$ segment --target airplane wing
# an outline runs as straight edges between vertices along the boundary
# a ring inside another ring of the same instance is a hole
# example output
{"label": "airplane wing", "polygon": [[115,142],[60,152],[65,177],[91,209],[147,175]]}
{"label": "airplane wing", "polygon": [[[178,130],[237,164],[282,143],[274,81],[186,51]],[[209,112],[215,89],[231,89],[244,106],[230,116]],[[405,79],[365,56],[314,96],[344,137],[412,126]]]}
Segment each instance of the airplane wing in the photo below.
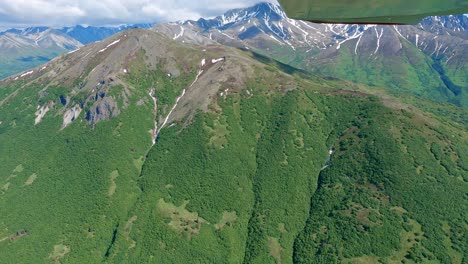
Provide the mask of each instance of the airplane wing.
{"label": "airplane wing", "polygon": [[290,18],[321,23],[342,23],[389,24],[415,24],[425,17],[437,15],[464,14],[468,13],[468,0],[327,0],[323,1],[319,0],[278,0],[280,4]]}

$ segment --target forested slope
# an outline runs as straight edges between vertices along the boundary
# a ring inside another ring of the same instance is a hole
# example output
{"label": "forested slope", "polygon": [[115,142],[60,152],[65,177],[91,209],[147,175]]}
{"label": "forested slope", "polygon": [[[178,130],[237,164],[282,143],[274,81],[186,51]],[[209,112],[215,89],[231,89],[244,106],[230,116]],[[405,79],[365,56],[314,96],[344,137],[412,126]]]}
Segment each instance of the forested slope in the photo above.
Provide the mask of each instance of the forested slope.
{"label": "forested slope", "polygon": [[72,54],[68,54],[16,80],[12,77],[0,84],[0,263],[367,263],[371,262],[394,263],[406,262],[462,263],[466,260],[467,192],[468,150],[465,114],[462,109],[440,105],[438,110],[428,113],[383,94],[379,97],[366,93],[368,86],[319,78],[252,53],[218,45],[201,46],[177,43],[153,31],[136,29],[123,32],[103,42],[89,45]]}

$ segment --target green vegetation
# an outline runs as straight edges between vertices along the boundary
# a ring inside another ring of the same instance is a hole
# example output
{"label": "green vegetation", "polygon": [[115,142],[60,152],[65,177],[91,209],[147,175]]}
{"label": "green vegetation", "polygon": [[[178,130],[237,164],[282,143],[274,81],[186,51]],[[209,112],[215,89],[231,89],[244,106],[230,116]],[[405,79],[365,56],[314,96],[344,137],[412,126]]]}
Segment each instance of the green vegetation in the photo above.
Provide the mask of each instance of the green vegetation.
{"label": "green vegetation", "polygon": [[[346,80],[368,85],[375,90],[384,90],[379,92],[389,93],[401,100],[406,100],[409,94],[411,99],[433,101],[437,104],[449,103],[466,109],[468,105],[468,94],[467,89],[468,79],[466,63],[457,58],[448,65],[446,63],[448,56],[429,56],[406,40],[401,42],[401,49],[396,53],[387,46],[382,47],[378,54],[373,54],[374,50],[368,49],[359,53],[355,50],[356,46],[350,42],[344,43],[337,51],[320,53],[319,49],[308,50],[301,48],[294,50],[287,46],[282,46],[273,41],[267,48],[255,50],[259,55],[272,57],[288,65],[302,69],[310,73],[323,75],[329,78]],[[265,62],[272,64],[272,59],[261,59]]]}
{"label": "green vegetation", "polygon": [[20,50],[22,51],[14,52],[13,54],[2,52],[0,60],[0,79],[2,79],[26,70],[32,68],[36,67],[47,62],[60,55],[68,50],[61,48],[57,47],[55,48],[30,50],[24,49]]}
{"label": "green vegetation", "polygon": [[[168,77],[166,67],[171,60],[156,60],[143,50],[136,52],[128,65],[128,74],[119,76],[121,83],[110,87],[109,93],[117,102],[121,114],[90,127],[83,113],[66,128],[61,129],[65,110],[58,97],[71,94],[71,106],[90,96],[84,91],[71,91],[72,87],[49,87],[50,93],[41,93],[44,82],[16,83],[0,86],[0,103],[14,91],[18,92],[0,105],[0,263],[327,263],[463,263],[467,261],[468,191],[468,136],[465,117],[453,106],[421,101],[420,108],[410,107],[390,96],[377,97],[364,93],[368,87],[315,77],[260,56],[234,51],[224,69],[206,69],[204,78],[215,80],[239,64],[253,72],[234,72],[239,81],[220,81],[220,91],[230,88],[228,96],[214,94],[207,109],[194,108],[187,114],[163,129],[153,147],[149,130],[154,128],[154,119],[166,116],[179,93],[192,82],[199,63],[200,52],[179,47],[175,56],[181,75]],[[39,124],[34,125],[36,106],[53,101],[52,108]],[[149,92],[152,87],[158,98],[156,114]],[[408,96],[407,102],[415,102],[414,97]]]}
{"label": "green vegetation", "polygon": [[446,1],[442,2],[434,0],[416,0],[409,3],[403,0],[385,1],[369,2],[358,0],[346,1],[347,6],[343,6],[343,2],[338,2],[332,1],[313,4],[307,1],[297,1],[291,2],[284,0],[279,0],[281,4],[286,11],[289,17],[296,19],[312,21],[320,21],[351,24],[359,22],[362,23],[387,23],[390,21],[397,24],[415,24],[425,17],[450,13],[466,13],[466,5],[460,2],[454,1]]}
{"label": "green vegetation", "polygon": [[[5,237],[0,243],[0,263],[24,263],[81,262],[94,263],[98,259],[102,259],[111,240],[113,229],[120,219],[124,219],[140,192],[136,183],[140,170],[133,165],[133,161],[138,159],[147,151],[151,143],[148,131],[153,125],[154,114],[150,105],[136,106],[137,95],[144,96],[148,94],[144,91],[134,91],[135,96],[130,99],[130,106],[117,117],[109,121],[100,122],[95,128],[85,125],[83,113],[72,125],[61,131],[63,108],[58,94],[52,95],[56,89],[50,88],[46,101],[54,100],[54,107],[43,119],[40,123],[34,126],[36,106],[42,102],[37,93],[43,86],[39,84],[32,84],[22,89],[16,82],[13,87],[1,86],[0,91],[10,91],[15,87],[19,94],[0,107],[2,114],[0,118],[0,189],[0,216],[0,240]],[[22,230],[28,230],[25,235],[18,237],[14,234]],[[63,90],[63,95],[67,95],[71,89]]]}
{"label": "green vegetation", "polygon": [[[345,137],[355,139],[344,144],[345,148],[340,147],[330,167],[320,174],[318,190],[311,200],[311,214],[306,227],[295,244],[295,260],[304,263],[317,258],[326,263],[341,262],[361,256],[378,256],[381,262],[424,262],[434,260],[439,263],[452,263],[450,253],[453,248],[458,248],[462,253],[468,246],[465,241],[460,240],[466,221],[467,204],[463,201],[454,207],[453,201],[467,193],[466,180],[462,177],[468,173],[462,166],[455,165],[453,159],[449,166],[444,166],[444,161],[448,163],[447,157],[453,157],[456,163],[467,150],[462,138],[450,142],[446,134],[449,130],[419,124],[423,121],[416,116],[397,115],[374,105],[366,110],[365,115],[374,113],[381,117],[365,121],[361,118],[356,122],[357,128],[343,132]],[[460,231],[450,233],[451,248],[445,246],[443,242],[447,235],[443,233],[442,224],[445,220]],[[433,154],[437,146],[444,146],[445,153],[438,155]],[[348,132],[354,135],[348,137]]]}
{"label": "green vegetation", "polygon": [[455,70],[442,66],[439,60],[431,58],[423,53],[411,44],[407,42],[402,42],[403,48],[398,54],[390,56],[380,55],[374,55],[370,57],[367,53],[354,55],[354,46],[343,45],[338,52],[332,59],[332,64],[325,59],[323,63],[312,61],[313,65],[307,65],[295,64],[295,65],[309,68],[312,67],[315,72],[338,78],[380,87],[386,87],[393,95],[398,97],[402,93],[409,93],[414,96],[433,100],[439,102],[450,102],[459,106],[467,107],[466,95],[463,86],[467,85],[466,74],[461,73],[464,69]]}

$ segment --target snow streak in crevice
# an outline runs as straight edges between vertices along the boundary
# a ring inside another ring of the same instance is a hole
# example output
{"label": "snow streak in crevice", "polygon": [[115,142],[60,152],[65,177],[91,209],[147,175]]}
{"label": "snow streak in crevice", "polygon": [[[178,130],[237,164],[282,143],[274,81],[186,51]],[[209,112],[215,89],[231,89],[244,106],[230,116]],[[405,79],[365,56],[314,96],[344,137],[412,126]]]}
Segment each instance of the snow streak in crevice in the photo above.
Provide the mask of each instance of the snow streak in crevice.
{"label": "snow streak in crevice", "polygon": [[[156,131],[153,138],[153,145],[155,144],[158,136],[161,130],[165,127],[171,116],[173,112],[176,108],[180,100],[185,96],[187,89],[191,88],[198,80],[201,75],[203,74],[204,70],[202,69],[206,64],[206,59],[203,59],[200,64],[201,66],[194,80],[190,85],[188,88],[184,88],[181,93],[176,99],[175,103],[165,118],[162,124],[157,129],[157,125],[155,122],[155,131]],[[224,61],[224,57],[219,59],[214,59],[210,61],[214,64],[221,61]],[[152,99],[156,101],[156,98]]]}
{"label": "snow streak in crevice", "polygon": [[380,45],[380,41],[383,34],[383,28],[381,28],[380,34],[378,33],[377,28],[374,28],[375,31],[377,36],[377,45],[375,50],[373,54],[373,55],[376,54],[379,49]]}
{"label": "snow streak in crevice", "polygon": [[150,90],[149,95],[152,99],[154,104],[153,110],[155,115],[154,124],[154,129],[151,131],[152,135],[152,145],[154,146],[156,142],[158,128],[157,119],[157,99],[155,95],[155,90],[154,88]]}
{"label": "snow streak in crevice", "polygon": [[356,44],[355,49],[354,51],[357,56],[357,52],[358,46],[361,40],[362,36],[362,34],[360,34],[359,38]]}
{"label": "snow streak in crevice", "polygon": [[173,38],[173,40],[175,40],[183,36],[184,35],[184,31],[185,31],[184,27],[180,25],[180,28],[181,30],[179,34],[175,34]]}

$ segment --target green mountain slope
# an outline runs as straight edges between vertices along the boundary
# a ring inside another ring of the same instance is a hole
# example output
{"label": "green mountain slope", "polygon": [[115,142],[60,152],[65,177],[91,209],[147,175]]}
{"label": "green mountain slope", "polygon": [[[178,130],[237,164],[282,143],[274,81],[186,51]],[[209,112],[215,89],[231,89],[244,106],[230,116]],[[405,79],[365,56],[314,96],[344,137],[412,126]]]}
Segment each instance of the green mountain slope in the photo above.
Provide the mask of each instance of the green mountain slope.
{"label": "green mountain slope", "polygon": [[25,70],[47,62],[52,59],[65,52],[66,50],[58,48],[31,50],[27,48],[24,50],[20,51],[21,55],[13,55],[7,51],[6,54],[2,54],[2,58],[0,62],[0,78],[2,79]]}
{"label": "green mountain slope", "polygon": [[200,46],[178,43],[152,31],[132,28],[100,43],[94,43],[45,65],[46,69],[15,80],[4,80],[0,87],[0,263],[335,263],[373,261],[392,263],[430,261],[444,263],[461,263],[466,260],[467,190],[468,152],[466,122],[462,109],[440,106],[436,112],[430,103],[419,102],[432,112],[428,113],[383,94],[378,97],[364,92],[375,89],[355,84],[318,78],[254,54],[219,45]]}
{"label": "green mountain slope", "polygon": [[364,34],[360,42],[354,40],[344,44],[340,48],[319,55],[313,59],[305,59],[298,64],[314,70],[325,75],[375,86],[387,87],[391,93],[397,96],[403,92],[411,94],[421,98],[425,98],[440,102],[450,102],[456,105],[464,107],[468,106],[468,101],[466,85],[466,63],[461,56],[461,63],[457,58],[449,64],[445,63],[449,58],[445,55],[435,56],[429,56],[408,41],[399,37],[397,33],[393,32],[393,28],[385,27],[380,31],[383,35],[378,49],[373,49],[375,34]]}

